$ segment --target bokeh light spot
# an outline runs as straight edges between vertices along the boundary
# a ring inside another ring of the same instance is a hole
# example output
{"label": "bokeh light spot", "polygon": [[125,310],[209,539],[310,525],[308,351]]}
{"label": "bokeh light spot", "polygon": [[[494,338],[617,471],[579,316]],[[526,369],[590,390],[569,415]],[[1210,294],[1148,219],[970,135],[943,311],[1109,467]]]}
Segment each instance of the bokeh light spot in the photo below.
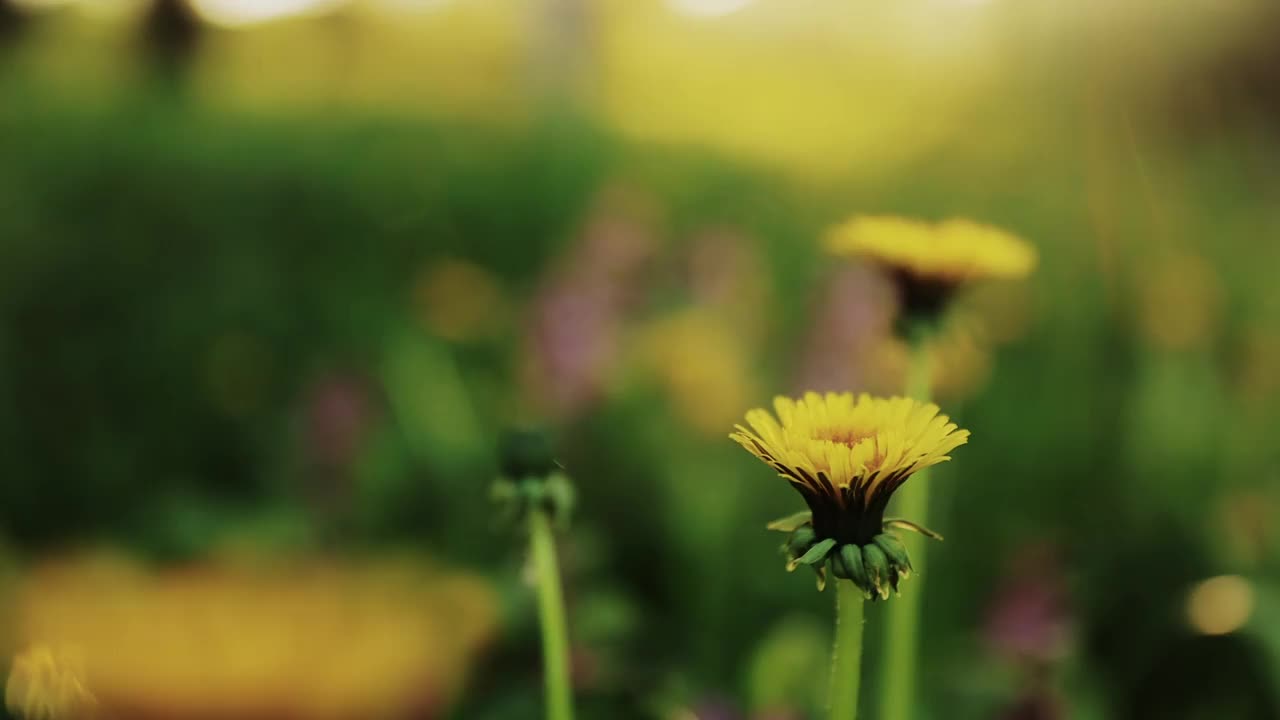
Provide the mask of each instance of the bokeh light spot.
{"label": "bokeh light spot", "polygon": [[313,14],[326,11],[340,4],[341,0],[191,0],[192,7],[200,17],[212,23],[229,27],[236,27],[268,22],[294,16]]}
{"label": "bokeh light spot", "polygon": [[1241,576],[1225,575],[1208,579],[1195,586],[1189,594],[1187,602],[1187,613],[1190,624],[1198,632],[1208,635],[1222,635],[1237,631],[1250,619],[1254,605],[1254,596],[1251,584]]}
{"label": "bokeh light spot", "polygon": [[452,0],[377,0],[374,4],[377,9],[391,14],[410,13],[425,13],[441,10],[452,2]]}
{"label": "bokeh light spot", "polygon": [[751,4],[754,0],[669,0],[669,6],[676,11],[687,15],[699,17],[718,17],[728,15],[738,11]]}

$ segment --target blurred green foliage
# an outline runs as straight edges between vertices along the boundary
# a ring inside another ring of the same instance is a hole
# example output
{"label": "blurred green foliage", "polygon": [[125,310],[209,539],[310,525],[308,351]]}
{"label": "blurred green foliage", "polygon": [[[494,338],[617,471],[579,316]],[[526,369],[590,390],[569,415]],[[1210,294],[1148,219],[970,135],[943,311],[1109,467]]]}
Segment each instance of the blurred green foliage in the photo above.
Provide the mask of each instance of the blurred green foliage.
{"label": "blurred green foliage", "polygon": [[[24,557],[78,542],[115,541],[162,560],[197,557],[232,536],[266,547],[360,549],[422,544],[448,562],[479,568],[500,582],[510,605],[504,639],[478,670],[459,718],[533,717],[537,708],[536,627],[519,579],[519,535],[494,523],[488,497],[499,433],[518,418],[520,322],[539,285],[573,244],[601,188],[621,181],[659,206],[660,259],[703,227],[732,227],[754,244],[773,292],[749,366],[765,393],[786,392],[830,261],[820,257],[813,238],[851,210],[970,216],[1014,228],[1040,246],[1043,267],[1030,288],[1031,329],[1000,350],[987,392],[944,407],[975,435],[934,478],[943,515],[926,610],[926,687],[937,718],[995,717],[1021,683],[980,637],[993,598],[1021,546],[1046,543],[1059,553],[1077,640],[1057,671],[1078,714],[1130,718],[1277,718],[1276,481],[1280,459],[1270,441],[1280,413],[1240,383],[1250,338],[1280,323],[1275,207],[1238,168],[1257,147],[1190,143],[1172,156],[1194,206],[1181,208],[1179,240],[1214,268],[1224,294],[1207,340],[1171,351],[1143,340],[1137,301],[1154,253],[1148,187],[1127,169],[1112,178],[1109,216],[1091,215],[1088,191],[1097,178],[1071,137],[1012,167],[983,167],[971,148],[950,148],[893,176],[820,186],[685,148],[636,147],[583,119],[558,117],[514,129],[350,112],[283,117],[238,115],[143,92],[100,110],[67,105],[11,82],[0,116],[0,535]],[[787,576],[765,521],[799,508],[798,498],[727,441],[693,432],[642,373],[621,379],[589,413],[562,425],[543,417],[578,488],[580,507],[565,549],[572,621],[582,645],[584,717],[649,717],[722,695],[749,709],[809,703],[819,694],[799,671],[823,645],[828,602],[804,575]],[[413,286],[421,270],[446,257],[487,269],[518,308],[513,327],[478,341],[458,342],[430,334],[414,319]],[[367,389],[373,409],[349,477],[318,489],[307,434],[309,392],[336,373]],[[1198,579],[1237,572],[1260,582],[1253,626],[1227,637],[1195,636],[1184,620],[1185,595]],[[637,316],[688,302],[660,260]],[[1231,535],[1254,520],[1231,515],[1241,498],[1255,498],[1263,534]]]}

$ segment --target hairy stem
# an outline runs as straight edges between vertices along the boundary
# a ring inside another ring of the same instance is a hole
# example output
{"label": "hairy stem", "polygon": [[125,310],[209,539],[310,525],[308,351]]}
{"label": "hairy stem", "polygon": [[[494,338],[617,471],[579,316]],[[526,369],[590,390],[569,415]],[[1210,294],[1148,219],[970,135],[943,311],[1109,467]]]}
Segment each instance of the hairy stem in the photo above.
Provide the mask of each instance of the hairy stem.
{"label": "hairy stem", "polygon": [[855,720],[857,715],[860,682],[864,615],[864,597],[862,592],[852,581],[836,579],[836,622],[830,681],[829,720]]}

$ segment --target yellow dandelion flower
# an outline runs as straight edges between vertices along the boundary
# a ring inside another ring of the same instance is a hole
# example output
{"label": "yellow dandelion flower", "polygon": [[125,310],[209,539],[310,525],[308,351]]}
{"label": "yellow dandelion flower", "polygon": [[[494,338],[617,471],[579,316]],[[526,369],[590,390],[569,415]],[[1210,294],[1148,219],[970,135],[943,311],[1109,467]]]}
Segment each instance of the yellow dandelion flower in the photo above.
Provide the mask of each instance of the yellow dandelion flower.
{"label": "yellow dandelion flower", "polygon": [[773,527],[793,532],[791,569],[806,563],[822,571],[829,556],[838,577],[849,577],[870,593],[886,597],[890,586],[910,574],[910,565],[898,540],[885,532],[884,512],[893,493],[915,472],[950,459],[948,453],[968,441],[969,431],[960,429],[936,406],[901,397],[881,398],[864,395],[808,393],[799,401],[780,396],[774,401],[775,414],[763,409],[752,409],[745,417],[750,429],[739,424],[729,437],[773,468],[802,494],[811,513]]}
{"label": "yellow dandelion flower", "polygon": [[11,712],[24,720],[81,720],[91,717],[97,702],[85,685],[84,661],[79,653],[61,648],[56,651],[48,646],[38,645],[30,648],[15,659],[6,686],[6,705]]}
{"label": "yellow dandelion flower", "polygon": [[884,265],[891,273],[900,293],[904,311],[909,316],[937,317],[957,288],[970,282],[985,279],[1015,279],[1028,276],[1039,260],[1035,249],[1019,237],[1001,229],[964,219],[952,219],[937,223],[885,216],[868,216],[854,218],[833,228],[826,237],[826,248],[834,254],[864,257]]}

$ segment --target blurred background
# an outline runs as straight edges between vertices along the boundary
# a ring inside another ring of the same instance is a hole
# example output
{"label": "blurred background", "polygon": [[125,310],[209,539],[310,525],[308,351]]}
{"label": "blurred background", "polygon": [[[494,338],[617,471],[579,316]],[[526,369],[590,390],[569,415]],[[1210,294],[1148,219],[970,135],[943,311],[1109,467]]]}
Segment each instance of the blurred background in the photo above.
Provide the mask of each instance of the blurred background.
{"label": "blurred background", "polygon": [[906,351],[892,340],[892,295],[876,269],[823,256],[820,233],[855,212],[969,218],[1005,227],[1038,246],[1041,266],[1029,282],[985,285],[963,297],[937,350],[938,401],[974,438],[933,477],[938,531],[925,605],[923,703],[935,719],[1280,718],[1280,284],[1280,7],[1266,0],[906,0],[886,4],[840,0],[0,0],[0,655],[67,635],[106,649],[118,704],[137,718],[537,718],[542,710],[538,634],[521,530],[502,523],[489,500],[500,433],[513,425],[546,431],[578,486],[579,508],[561,547],[582,717],[767,720],[814,718],[824,692],[832,599],[803,574],[787,575],[766,521],[802,508],[794,491],[725,437],[745,410],[805,389],[897,392]]}

